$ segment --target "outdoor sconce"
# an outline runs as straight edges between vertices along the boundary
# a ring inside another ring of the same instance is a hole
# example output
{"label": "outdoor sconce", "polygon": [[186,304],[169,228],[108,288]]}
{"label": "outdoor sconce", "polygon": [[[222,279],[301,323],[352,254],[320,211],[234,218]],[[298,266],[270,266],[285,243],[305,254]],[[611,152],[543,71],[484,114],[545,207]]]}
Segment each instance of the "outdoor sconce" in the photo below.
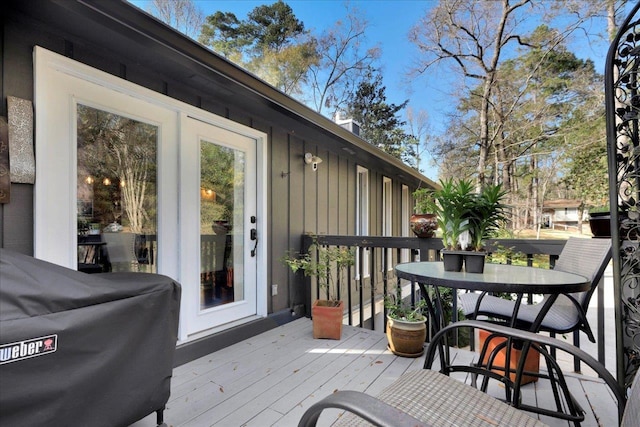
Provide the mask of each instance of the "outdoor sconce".
{"label": "outdoor sconce", "polygon": [[306,153],[304,157],[305,163],[307,164],[311,164],[312,166],[312,170],[317,172],[318,164],[322,162],[322,159],[317,156],[315,156],[311,153]]}

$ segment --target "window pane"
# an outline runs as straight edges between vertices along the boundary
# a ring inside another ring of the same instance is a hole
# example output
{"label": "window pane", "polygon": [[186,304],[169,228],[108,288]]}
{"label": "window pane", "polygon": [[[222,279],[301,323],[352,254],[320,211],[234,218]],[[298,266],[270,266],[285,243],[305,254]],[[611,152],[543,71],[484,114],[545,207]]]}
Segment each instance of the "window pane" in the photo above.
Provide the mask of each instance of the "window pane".
{"label": "window pane", "polygon": [[78,104],[77,115],[77,151],[78,173],[77,182],[78,270],[89,272],[110,271],[134,271],[157,272],[157,199],[156,184],[158,127],[115,114]]}
{"label": "window pane", "polygon": [[200,221],[201,247],[201,295],[200,308],[204,309],[244,299],[243,273],[244,187],[244,175],[245,154],[241,151],[211,143],[201,140]]}

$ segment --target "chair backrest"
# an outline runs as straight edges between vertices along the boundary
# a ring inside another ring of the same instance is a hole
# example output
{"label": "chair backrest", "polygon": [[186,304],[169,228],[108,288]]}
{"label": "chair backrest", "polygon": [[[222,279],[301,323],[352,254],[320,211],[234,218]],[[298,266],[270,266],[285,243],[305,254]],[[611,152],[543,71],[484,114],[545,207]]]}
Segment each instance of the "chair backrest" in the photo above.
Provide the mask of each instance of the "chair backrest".
{"label": "chair backrest", "polygon": [[611,259],[612,254],[611,247],[611,240],[600,238],[584,238],[570,237],[567,241],[553,269],[557,270],[581,275],[587,277],[591,282],[591,288],[587,291],[573,295],[580,303],[585,313],[591,297],[598,284],[602,278],[605,270]]}
{"label": "chair backrest", "polygon": [[620,426],[623,427],[633,427],[637,426],[640,419],[640,374],[636,372],[629,395],[627,396],[627,400]]}
{"label": "chair backrest", "polygon": [[112,271],[132,271],[132,264],[137,264],[137,258],[135,254],[135,240],[136,236],[134,233],[122,232],[117,233],[103,233],[103,240],[107,243],[106,250],[112,267]]}

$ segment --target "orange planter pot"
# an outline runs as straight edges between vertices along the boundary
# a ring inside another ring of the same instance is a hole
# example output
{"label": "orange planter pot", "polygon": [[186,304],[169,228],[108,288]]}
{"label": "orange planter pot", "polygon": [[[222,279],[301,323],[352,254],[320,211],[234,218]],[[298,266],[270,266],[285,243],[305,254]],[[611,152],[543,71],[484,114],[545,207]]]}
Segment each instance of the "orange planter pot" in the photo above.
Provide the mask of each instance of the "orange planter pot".
{"label": "orange planter pot", "polygon": [[[540,353],[534,349],[530,348],[525,361],[525,371],[532,372],[539,372],[539,365]],[[521,350],[516,349],[512,349],[510,356],[510,373],[509,377],[511,381],[515,381],[515,371],[521,356]],[[505,342],[507,338],[497,337],[493,337],[488,344],[485,356],[480,362],[485,365],[488,361],[488,357],[498,345]],[[505,363],[506,349],[502,348],[493,360],[493,367],[505,368]],[[479,330],[479,344],[478,348],[479,352],[483,348],[484,344],[490,333],[484,330]],[[522,379],[522,384],[525,384],[538,381],[538,377],[524,375]],[[494,372],[503,373],[505,371],[495,370]]]}
{"label": "orange planter pot", "polygon": [[343,301],[339,301],[339,305],[335,305],[335,301],[319,300],[315,300],[312,306],[313,337],[317,339],[320,338],[340,340],[342,331],[344,305]]}

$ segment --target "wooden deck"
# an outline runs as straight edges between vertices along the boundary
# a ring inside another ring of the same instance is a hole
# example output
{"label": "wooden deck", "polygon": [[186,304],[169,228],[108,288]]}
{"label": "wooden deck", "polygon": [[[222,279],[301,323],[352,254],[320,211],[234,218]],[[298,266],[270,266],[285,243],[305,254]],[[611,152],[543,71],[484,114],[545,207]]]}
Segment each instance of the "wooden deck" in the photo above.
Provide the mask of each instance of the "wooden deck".
{"label": "wooden deck", "polygon": [[[359,390],[374,395],[407,370],[422,368],[424,357],[416,359],[397,357],[387,350],[386,336],[381,332],[345,326],[342,340],[313,340],[310,319],[299,319],[176,368],[172,379],[171,396],[165,412],[165,423],[169,426],[183,427],[218,426],[232,427],[241,426],[295,426],[303,413],[309,406],[337,390]],[[617,426],[616,403],[607,388],[599,379],[587,375],[569,374],[569,385],[582,406],[587,412],[584,426]],[[525,385],[524,401],[545,405],[552,398],[547,381]],[[328,427],[340,414],[337,410],[322,416],[319,424]],[[135,427],[155,426],[155,414],[134,424]],[[542,416],[543,421],[552,426],[567,426],[568,422]],[[476,354],[458,349],[455,357],[472,359]],[[497,384],[492,392],[499,392]]]}

